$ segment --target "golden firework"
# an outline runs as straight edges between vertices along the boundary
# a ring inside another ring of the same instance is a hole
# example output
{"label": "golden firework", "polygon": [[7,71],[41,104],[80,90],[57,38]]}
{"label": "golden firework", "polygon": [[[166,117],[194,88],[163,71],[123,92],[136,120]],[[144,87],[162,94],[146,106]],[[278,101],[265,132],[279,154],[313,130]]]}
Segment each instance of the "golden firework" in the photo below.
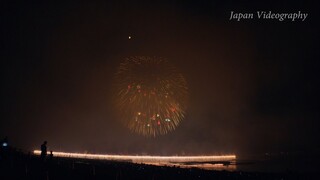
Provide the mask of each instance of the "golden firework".
{"label": "golden firework", "polygon": [[178,71],[175,67],[166,60],[162,58],[152,57],[137,56],[126,58],[120,65],[116,74],[116,86],[117,90],[116,105],[120,114],[120,118],[131,131],[148,136],[155,136],[161,134],[165,134],[175,129],[179,125],[180,121],[184,118],[186,111],[188,92],[187,84],[185,78]]}

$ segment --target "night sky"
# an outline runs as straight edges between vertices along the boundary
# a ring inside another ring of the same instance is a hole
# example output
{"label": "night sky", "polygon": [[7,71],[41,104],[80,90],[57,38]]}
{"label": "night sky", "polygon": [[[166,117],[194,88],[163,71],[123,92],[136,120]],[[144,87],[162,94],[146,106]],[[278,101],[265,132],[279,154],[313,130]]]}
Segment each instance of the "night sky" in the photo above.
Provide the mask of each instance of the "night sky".
{"label": "night sky", "polygon": [[[232,153],[241,154],[273,152],[306,152],[320,151],[319,94],[320,87],[319,28],[317,22],[319,18],[318,4],[305,2],[275,3],[242,2],[194,1],[118,1],[92,2],[88,3],[74,2],[52,3],[44,2],[38,3],[6,1],[1,2],[0,9],[1,105],[0,138],[8,137],[11,145],[27,150],[39,149],[41,143],[47,139],[49,150],[77,152],[168,155],[177,154],[219,154]],[[189,90],[189,104],[186,117],[175,130],[166,135],[149,138],[131,132],[116,119],[112,100],[114,75],[120,63],[128,56],[154,56],[166,58],[182,72],[188,82]],[[245,12],[256,12],[257,10],[272,11],[281,13],[302,11],[309,14],[305,21],[249,20],[229,21],[230,11]]]}

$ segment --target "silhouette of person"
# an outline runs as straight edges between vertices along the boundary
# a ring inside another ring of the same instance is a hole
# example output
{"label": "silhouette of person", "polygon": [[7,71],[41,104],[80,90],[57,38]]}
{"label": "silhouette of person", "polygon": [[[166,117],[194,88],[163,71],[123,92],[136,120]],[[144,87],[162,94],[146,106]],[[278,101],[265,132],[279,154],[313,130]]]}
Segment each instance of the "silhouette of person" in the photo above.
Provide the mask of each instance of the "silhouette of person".
{"label": "silhouette of person", "polygon": [[47,148],[46,144],[47,146],[47,141],[43,141],[45,142],[41,145],[41,159],[44,160],[45,160],[47,153]]}
{"label": "silhouette of person", "polygon": [[53,157],[53,151],[50,151],[49,160],[52,161]]}

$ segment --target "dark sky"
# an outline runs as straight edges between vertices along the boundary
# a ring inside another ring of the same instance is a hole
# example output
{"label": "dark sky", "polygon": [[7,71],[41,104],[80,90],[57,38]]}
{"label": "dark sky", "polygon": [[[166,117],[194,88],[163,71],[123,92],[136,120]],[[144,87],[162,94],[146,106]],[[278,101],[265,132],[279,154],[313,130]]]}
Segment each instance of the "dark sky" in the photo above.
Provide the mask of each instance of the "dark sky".
{"label": "dark sky", "polygon": [[[316,23],[319,18],[318,5],[314,3],[293,2],[261,3],[223,1],[187,1],[127,1],[79,3],[66,1],[60,4],[43,2],[39,3],[3,1],[0,8],[1,82],[1,102],[0,138],[8,135],[11,145],[28,150],[37,149],[44,140],[48,140],[48,147],[53,150],[102,153],[127,153],[168,155],[173,154],[199,154],[230,153],[243,154],[286,151],[291,152],[302,152],[319,151],[320,124],[319,119],[319,64],[319,28]],[[165,57],[174,64],[185,76],[188,82],[190,94],[189,106],[186,117],[175,131],[163,136],[148,138],[132,133],[114,117],[112,101],[112,84],[114,75],[120,62],[126,57],[135,55]],[[272,11],[281,13],[302,11],[310,14],[304,22],[298,21],[257,20],[229,21],[230,11],[247,12],[256,12],[257,10]]]}

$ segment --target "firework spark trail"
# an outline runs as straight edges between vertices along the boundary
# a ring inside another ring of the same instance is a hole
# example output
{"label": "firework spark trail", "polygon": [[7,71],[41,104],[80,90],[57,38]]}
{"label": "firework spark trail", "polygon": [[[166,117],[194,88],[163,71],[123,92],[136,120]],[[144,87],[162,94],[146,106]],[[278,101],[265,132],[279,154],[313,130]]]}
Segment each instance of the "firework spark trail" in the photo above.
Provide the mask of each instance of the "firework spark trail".
{"label": "firework spark trail", "polygon": [[[56,157],[70,158],[83,159],[109,160],[114,161],[126,161],[134,163],[143,164],[153,165],[158,166],[168,166],[175,167],[173,166],[184,168],[198,168],[212,170],[225,170],[232,171],[236,170],[236,155],[227,155],[205,156],[145,156],[123,155],[114,155],[92,154],[75,153],[59,152],[53,152],[53,155]],[[42,151],[38,150],[34,150],[34,155],[40,155]]]}
{"label": "firework spark trail", "polygon": [[[145,155],[141,156],[127,155],[117,155],[95,154],[75,153],[59,152],[53,152],[53,156],[58,157],[74,158],[93,159],[107,160],[124,161],[131,161],[135,163],[142,163],[146,162],[150,163],[154,162],[155,163],[163,162],[161,163],[172,162],[185,162],[206,162],[227,161],[235,161],[236,159],[236,155],[231,155],[199,156],[149,156]],[[34,154],[39,155],[41,154],[41,150],[33,150]]]}
{"label": "firework spark trail", "polygon": [[188,91],[186,80],[184,78],[169,62],[162,58],[141,57],[129,57],[123,62],[120,65],[116,74],[117,101],[116,103],[121,119],[131,131],[147,136],[153,136],[165,134],[174,130],[185,116],[187,103]]}

